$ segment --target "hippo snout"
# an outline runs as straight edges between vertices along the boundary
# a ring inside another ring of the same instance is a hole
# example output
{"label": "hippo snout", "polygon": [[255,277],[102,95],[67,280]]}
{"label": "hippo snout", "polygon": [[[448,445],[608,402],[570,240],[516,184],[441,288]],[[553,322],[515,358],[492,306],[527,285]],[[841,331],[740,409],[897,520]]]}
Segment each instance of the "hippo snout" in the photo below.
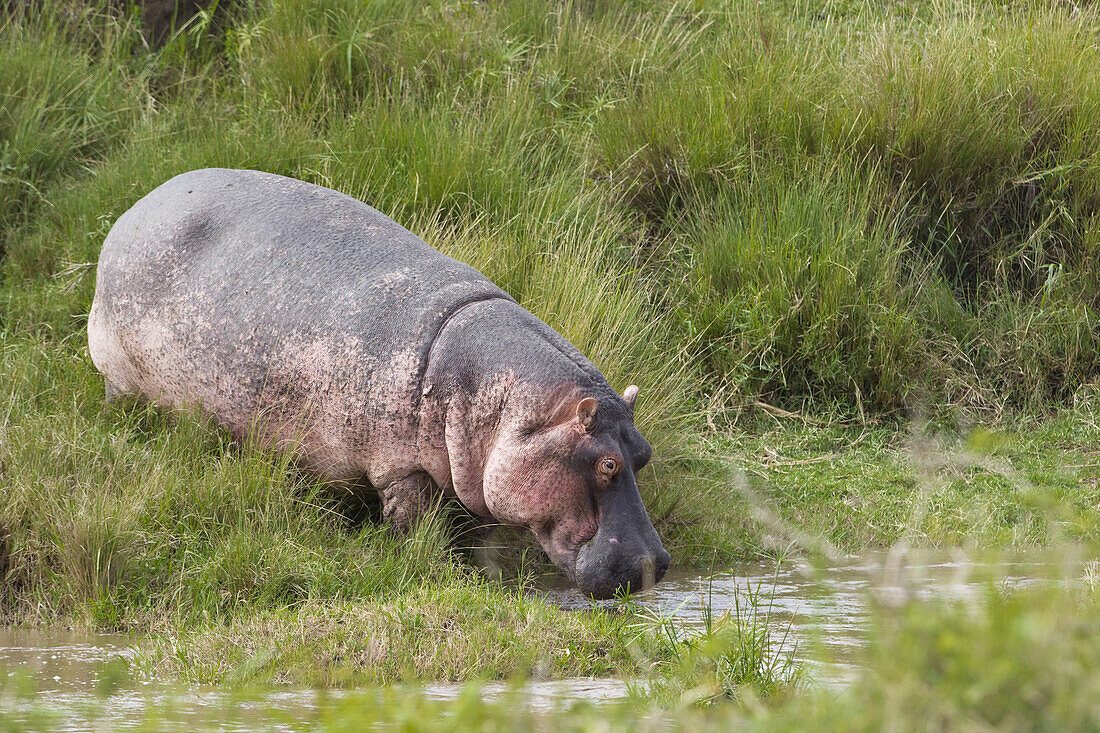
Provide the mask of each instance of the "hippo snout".
{"label": "hippo snout", "polygon": [[617,490],[603,492],[599,498],[600,523],[594,536],[577,551],[574,572],[575,581],[583,592],[598,599],[607,599],[626,589],[636,593],[650,588],[664,577],[671,560],[643,506],[633,473],[622,472]]}
{"label": "hippo snout", "polygon": [[628,590],[635,592],[646,590],[662,580],[670,564],[671,556],[659,545],[655,548],[639,551],[630,551],[625,543],[607,541],[601,548],[598,536],[578,553],[575,576],[578,587],[586,594],[598,599],[613,598],[618,592]]}

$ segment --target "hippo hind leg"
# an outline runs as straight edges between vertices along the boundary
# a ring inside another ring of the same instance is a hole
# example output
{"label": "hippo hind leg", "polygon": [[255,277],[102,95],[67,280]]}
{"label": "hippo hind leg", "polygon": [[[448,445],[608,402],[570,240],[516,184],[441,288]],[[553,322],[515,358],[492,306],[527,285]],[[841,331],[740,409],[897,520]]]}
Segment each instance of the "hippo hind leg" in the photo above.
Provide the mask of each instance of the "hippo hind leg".
{"label": "hippo hind leg", "polygon": [[408,532],[414,527],[417,520],[431,505],[433,500],[438,494],[434,481],[425,472],[416,472],[405,478],[394,482],[380,490],[384,519],[388,520],[393,528],[401,532]]}

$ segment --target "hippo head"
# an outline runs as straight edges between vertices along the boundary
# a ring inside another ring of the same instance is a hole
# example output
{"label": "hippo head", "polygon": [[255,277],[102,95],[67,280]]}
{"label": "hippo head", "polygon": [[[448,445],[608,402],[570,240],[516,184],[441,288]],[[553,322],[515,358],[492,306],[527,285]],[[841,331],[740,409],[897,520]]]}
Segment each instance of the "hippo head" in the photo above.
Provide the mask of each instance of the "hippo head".
{"label": "hippo head", "polygon": [[567,387],[527,402],[529,409],[518,410],[523,415],[502,430],[486,462],[483,488],[486,507],[498,521],[530,528],[553,562],[586,593],[600,599],[612,597],[619,589],[643,590],[660,581],[671,562],[641,502],[636,477],[639,470],[650,460],[652,449],[633,424],[633,408],[638,389],[631,385],[621,398],[609,390],[598,397]]}

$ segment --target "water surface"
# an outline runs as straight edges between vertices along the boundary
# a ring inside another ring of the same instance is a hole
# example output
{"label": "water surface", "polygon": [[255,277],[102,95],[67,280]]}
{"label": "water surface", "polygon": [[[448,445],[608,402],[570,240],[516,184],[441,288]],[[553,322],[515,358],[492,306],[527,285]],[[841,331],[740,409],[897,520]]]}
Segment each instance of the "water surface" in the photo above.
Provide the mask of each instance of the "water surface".
{"label": "water surface", "polygon": [[[687,628],[702,624],[707,608],[714,618],[726,613],[743,618],[754,613],[767,620],[777,642],[781,642],[799,658],[814,663],[829,663],[849,672],[858,661],[858,652],[864,643],[873,603],[898,604],[910,599],[978,602],[991,587],[1016,588],[1039,582],[1062,582],[1082,576],[1082,562],[1065,549],[1041,553],[1006,553],[970,555],[961,551],[912,551],[904,554],[866,553],[812,564],[801,560],[778,562],[771,560],[738,564],[720,571],[700,575],[697,571],[672,570],[658,586],[634,597],[637,602],[660,615],[673,618]],[[565,608],[581,608],[592,604],[574,588],[559,588],[548,591],[548,598]]]}

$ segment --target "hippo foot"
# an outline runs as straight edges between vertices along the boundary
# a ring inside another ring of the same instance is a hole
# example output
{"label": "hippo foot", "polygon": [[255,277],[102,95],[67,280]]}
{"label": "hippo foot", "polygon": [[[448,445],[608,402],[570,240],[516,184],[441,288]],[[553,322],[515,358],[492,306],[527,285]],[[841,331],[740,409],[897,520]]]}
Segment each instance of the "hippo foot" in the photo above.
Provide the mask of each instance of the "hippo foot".
{"label": "hippo foot", "polygon": [[107,403],[117,403],[125,394],[111,382],[105,379],[105,399]]}
{"label": "hippo foot", "polygon": [[416,472],[404,479],[392,483],[380,491],[383,507],[383,516],[395,530],[409,532],[419,517],[432,504],[432,499],[438,492],[432,479],[424,472]]}

